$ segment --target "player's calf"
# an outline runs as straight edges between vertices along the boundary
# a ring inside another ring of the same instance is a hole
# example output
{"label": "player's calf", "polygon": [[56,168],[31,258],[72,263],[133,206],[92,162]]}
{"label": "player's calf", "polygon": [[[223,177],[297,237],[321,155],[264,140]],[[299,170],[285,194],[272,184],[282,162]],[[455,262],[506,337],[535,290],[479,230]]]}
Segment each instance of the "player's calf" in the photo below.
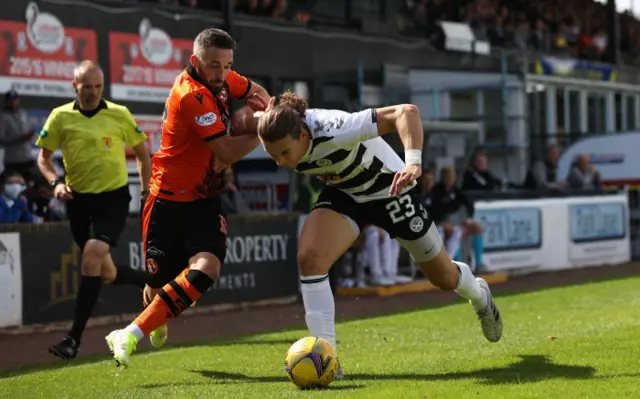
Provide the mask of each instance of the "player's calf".
{"label": "player's calf", "polygon": [[116,334],[111,338],[122,344],[124,349],[120,350],[115,345],[114,350],[114,357],[118,364],[129,364],[129,356],[134,349],[130,349],[133,341],[136,344],[143,338],[167,323],[167,321],[177,317],[188,308],[209,289],[219,274],[220,263],[215,255],[207,253],[200,253],[190,259],[191,269],[186,273],[182,273],[174,280],[165,285],[153,299],[150,305],[128,326]]}
{"label": "player's calf", "polygon": [[488,340],[492,342],[499,340],[502,334],[502,322],[500,314],[492,298],[487,284],[484,280],[475,278],[468,265],[462,262],[453,262],[443,247],[442,239],[433,224],[425,235],[415,240],[398,240],[408,250],[428,279],[435,285],[444,290],[455,290],[456,293],[470,302],[479,318],[482,326],[483,333]]}

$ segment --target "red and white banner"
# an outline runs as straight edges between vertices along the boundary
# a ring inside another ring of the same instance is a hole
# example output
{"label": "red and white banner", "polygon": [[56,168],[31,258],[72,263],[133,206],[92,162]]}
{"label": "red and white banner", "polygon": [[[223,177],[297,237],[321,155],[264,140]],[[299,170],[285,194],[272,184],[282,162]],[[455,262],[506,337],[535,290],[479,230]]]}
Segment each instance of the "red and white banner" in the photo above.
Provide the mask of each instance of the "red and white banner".
{"label": "red and white banner", "polygon": [[[159,149],[161,137],[161,115],[154,115],[132,114],[139,128],[147,134],[146,146],[150,153],[153,154]],[[127,169],[129,173],[137,175],[137,164],[134,152],[129,148],[125,149],[127,160]]]}
{"label": "red and white banner", "polygon": [[[160,147],[161,133],[161,115],[150,115],[134,114],[133,116],[139,127],[148,136],[146,143],[147,148],[151,154],[155,153]],[[127,156],[133,156],[134,154],[131,149],[127,148],[126,151]]]}
{"label": "red and white banner", "polygon": [[27,5],[25,13],[26,22],[0,20],[0,92],[6,92],[13,88],[21,95],[73,98],[75,94],[72,87],[73,70],[81,60],[97,60],[97,44],[95,31],[88,29],[65,27],[54,14],[39,11],[37,4],[32,2]]}
{"label": "red and white banner", "polygon": [[116,32],[109,32],[109,39],[111,98],[117,100],[164,103],[176,78],[187,64],[192,53],[193,41],[183,39],[173,39],[164,31],[151,25],[149,20],[145,18],[141,22],[139,28],[139,34]]}

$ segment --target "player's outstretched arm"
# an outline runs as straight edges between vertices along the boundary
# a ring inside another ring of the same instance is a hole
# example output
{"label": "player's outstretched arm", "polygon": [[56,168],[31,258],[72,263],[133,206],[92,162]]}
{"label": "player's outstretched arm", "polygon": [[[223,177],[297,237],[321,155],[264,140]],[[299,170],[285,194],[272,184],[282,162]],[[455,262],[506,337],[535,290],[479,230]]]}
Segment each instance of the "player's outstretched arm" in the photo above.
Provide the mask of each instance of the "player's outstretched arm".
{"label": "player's outstretched arm", "polygon": [[248,134],[240,136],[229,136],[227,133],[227,128],[222,121],[219,111],[212,97],[207,94],[196,96],[192,94],[188,94],[183,97],[180,105],[183,118],[190,124],[192,128],[207,144],[221,162],[227,165],[231,165],[239,160],[258,146],[259,142],[258,138],[256,134]]}
{"label": "player's outstretched arm", "polygon": [[406,150],[411,149],[422,150],[423,134],[421,117],[418,108],[411,104],[401,104],[377,109],[369,109],[349,114],[340,119],[338,130],[342,131],[336,135],[334,142],[341,148],[352,149],[362,142],[367,141],[392,132],[398,132]]}
{"label": "player's outstretched arm", "polygon": [[406,151],[412,149],[422,151],[423,145],[423,128],[420,113],[417,107],[412,104],[402,104],[376,109],[376,118],[378,129],[378,134],[381,136],[392,132],[397,131]]}
{"label": "player's outstretched arm", "polygon": [[234,164],[252,151],[260,144],[257,135],[230,136],[226,135],[217,139],[207,142],[208,146],[223,163],[229,165]]}
{"label": "player's outstretched arm", "polygon": [[405,150],[405,168],[396,174],[389,192],[390,196],[400,196],[402,192],[403,188],[411,184],[420,176],[422,169],[423,129],[420,113],[417,107],[411,104],[403,104],[376,109],[376,118],[378,129],[378,134],[383,135],[397,130]]}

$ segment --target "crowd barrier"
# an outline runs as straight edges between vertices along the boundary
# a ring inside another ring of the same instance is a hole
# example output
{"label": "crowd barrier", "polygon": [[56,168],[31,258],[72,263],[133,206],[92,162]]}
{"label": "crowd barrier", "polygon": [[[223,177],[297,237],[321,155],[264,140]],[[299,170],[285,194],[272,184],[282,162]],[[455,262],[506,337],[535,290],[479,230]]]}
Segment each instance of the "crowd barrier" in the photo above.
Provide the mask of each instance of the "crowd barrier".
{"label": "crowd barrier", "polygon": [[[624,263],[630,260],[628,197],[624,194],[540,199],[477,201],[475,218],[484,225],[486,272],[524,273]],[[80,255],[66,223],[1,226],[0,243],[0,327],[27,325],[68,320],[72,317],[79,280]],[[294,213],[280,214],[257,214],[229,217],[228,226],[229,236],[227,257],[221,276],[212,289],[199,301],[198,305],[230,304],[299,295],[299,289],[296,254],[299,233],[305,216]],[[108,287],[102,290],[94,316],[103,316],[135,313],[140,310],[140,295],[137,289],[130,287]],[[139,220],[130,219],[118,245],[113,251],[114,262],[138,269],[143,268],[143,259]]]}
{"label": "crowd barrier", "polygon": [[[51,224],[2,226],[13,231],[0,233],[0,327],[26,325],[71,320],[75,306],[75,297],[78,290],[81,257],[66,223],[49,223]],[[298,214],[288,214],[272,215],[229,216],[228,221],[228,250],[221,276],[209,292],[198,302],[198,306],[249,302],[297,295],[299,291],[296,261]],[[109,286],[102,290],[93,317],[135,313],[141,310],[141,299],[139,290],[130,286]],[[139,219],[130,219],[112,255],[116,265],[128,265],[140,271],[143,267],[143,258]]]}
{"label": "crowd barrier", "polygon": [[629,229],[629,207],[626,193],[611,195],[538,199],[487,201],[476,201],[476,212],[474,216],[484,227],[484,239],[485,253],[483,261],[488,272],[505,272],[519,273],[556,270],[625,263],[631,260],[631,249]]}

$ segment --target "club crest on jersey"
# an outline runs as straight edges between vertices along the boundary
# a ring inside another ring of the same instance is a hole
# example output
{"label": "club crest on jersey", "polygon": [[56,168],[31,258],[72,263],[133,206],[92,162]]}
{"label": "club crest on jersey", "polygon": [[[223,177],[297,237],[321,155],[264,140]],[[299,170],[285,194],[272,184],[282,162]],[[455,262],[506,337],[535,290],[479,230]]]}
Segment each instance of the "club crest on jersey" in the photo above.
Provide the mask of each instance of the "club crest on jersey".
{"label": "club crest on jersey", "polygon": [[146,270],[148,273],[153,275],[157,273],[158,269],[158,265],[156,261],[152,258],[148,258],[146,262]]}
{"label": "club crest on jersey", "polygon": [[208,126],[212,125],[217,121],[217,117],[215,113],[211,112],[207,113],[203,115],[197,116],[195,118],[196,123],[201,126]]}
{"label": "club crest on jersey", "polygon": [[102,141],[103,147],[104,150],[108,150],[111,148],[112,144],[112,138],[108,137],[102,137]]}
{"label": "club crest on jersey", "polygon": [[223,102],[227,100],[227,93],[225,89],[221,89],[223,90],[218,94],[218,98]]}
{"label": "club crest on jersey", "polygon": [[320,167],[326,167],[332,165],[332,161],[329,159],[320,159],[316,161],[316,164]]}
{"label": "club crest on jersey", "polygon": [[424,227],[424,223],[423,219],[419,216],[416,216],[412,219],[411,219],[409,227],[414,233],[418,233],[422,231]]}

